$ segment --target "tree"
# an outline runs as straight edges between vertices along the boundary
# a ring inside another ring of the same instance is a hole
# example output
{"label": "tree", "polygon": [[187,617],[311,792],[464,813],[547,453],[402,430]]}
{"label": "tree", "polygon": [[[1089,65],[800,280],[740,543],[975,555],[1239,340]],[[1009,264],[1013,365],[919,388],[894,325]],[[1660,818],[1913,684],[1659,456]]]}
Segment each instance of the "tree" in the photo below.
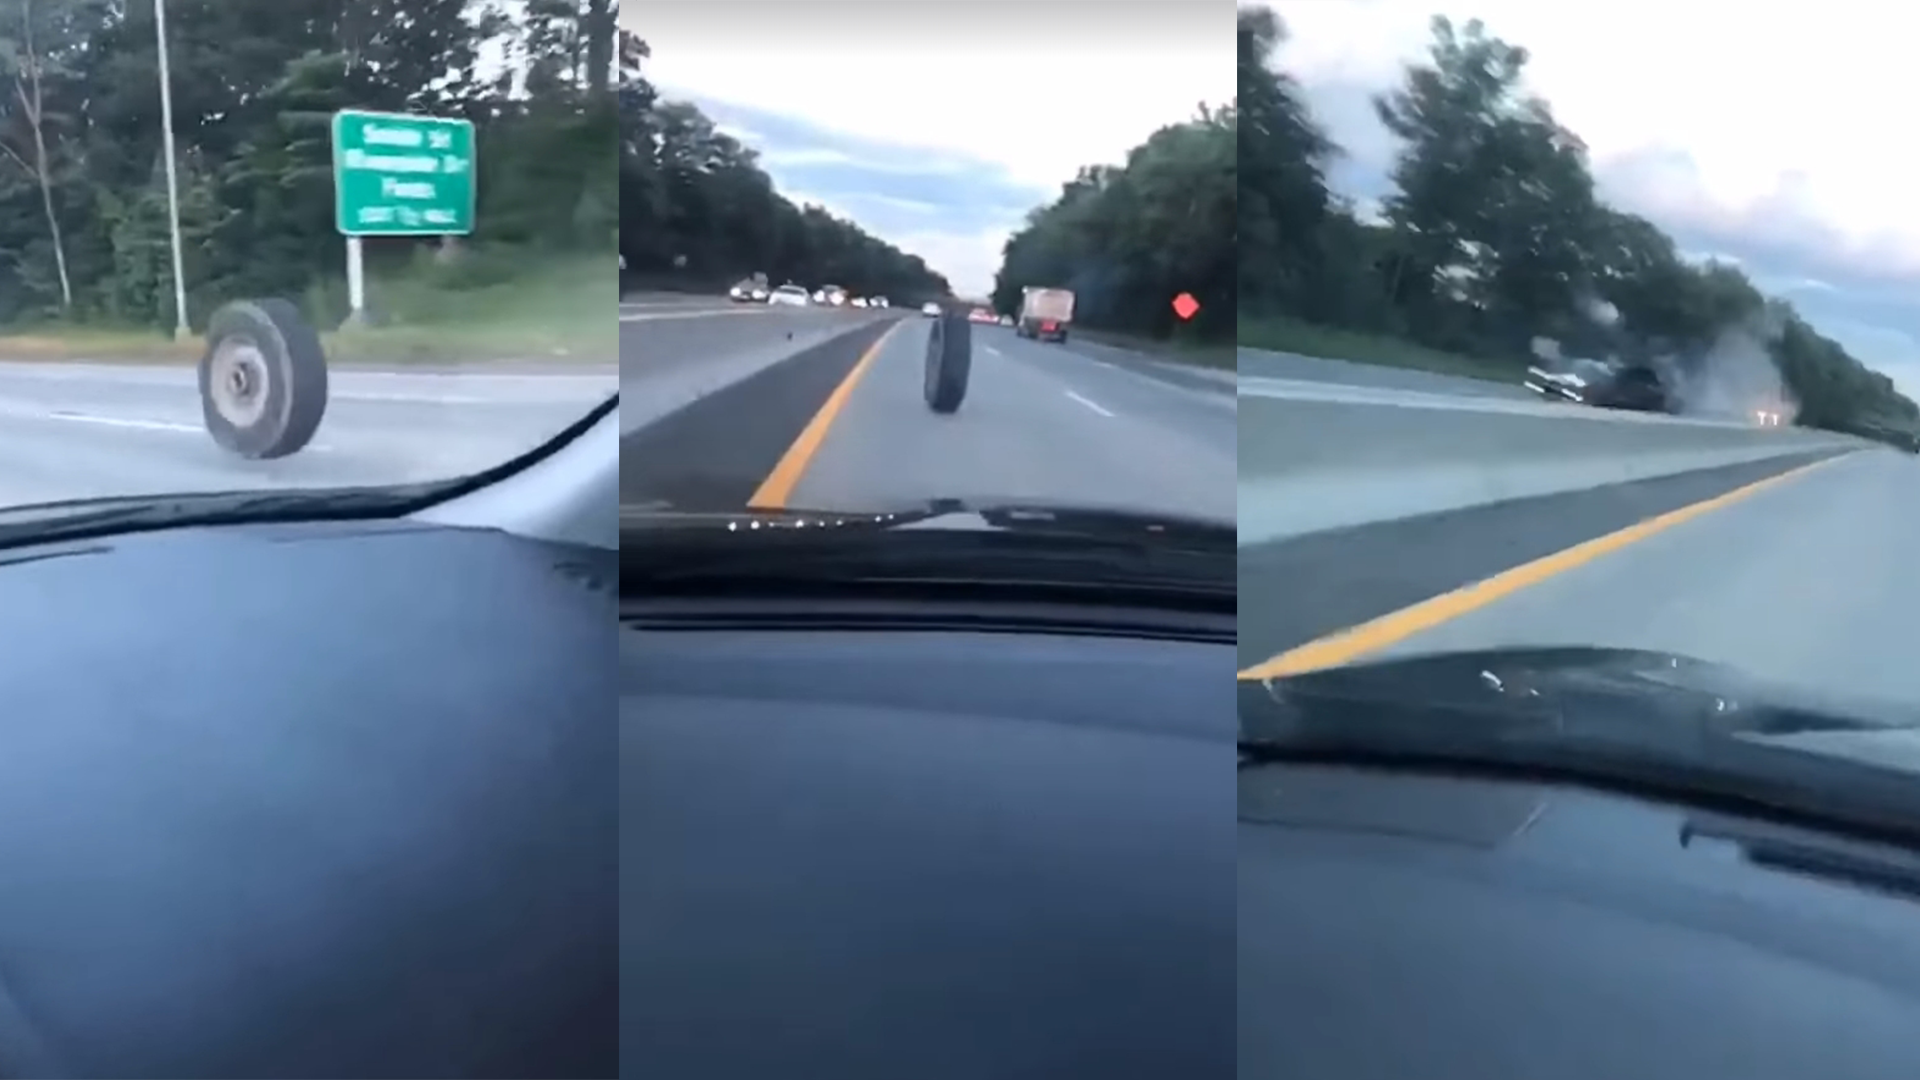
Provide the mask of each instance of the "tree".
{"label": "tree", "polygon": [[1077,294],[1075,321],[1081,325],[1165,339],[1173,334],[1178,321],[1170,303],[1179,293],[1189,293],[1202,305],[1186,332],[1198,338],[1230,338],[1238,299],[1234,239],[1238,210],[1239,112],[1233,107],[1213,108],[1202,105],[1193,120],[1160,129],[1131,151],[1124,165],[1085,166],[1053,203],[1035,210],[1005,246],[993,293],[994,306],[1007,314],[1018,310],[1023,289],[1030,286],[1067,287]]}
{"label": "tree", "polygon": [[71,78],[71,63],[84,43],[84,31],[101,20],[105,10],[99,0],[19,0],[18,10],[0,38],[0,67],[8,83],[4,107],[0,105],[0,121],[7,130],[0,137],[0,152],[30,177],[38,190],[58,281],[62,311],[72,310],[73,291],[54,193],[53,164],[48,151],[49,97],[61,89],[55,82]]}
{"label": "tree", "polygon": [[[588,56],[614,52],[610,9],[604,0],[551,0],[511,6],[472,0],[169,0],[168,35],[190,315],[200,319],[220,301],[270,291],[313,298],[329,295],[344,269],[343,247],[333,226],[328,117],[340,106],[422,112],[471,118],[481,150],[476,245],[556,252],[606,250],[618,216],[613,158],[605,152],[615,136],[615,109]],[[154,6],[102,0],[20,0],[0,12],[0,157],[15,168],[0,167],[0,322],[51,316],[171,326],[173,305],[161,149]],[[370,270],[407,262],[431,242],[396,239],[368,243]],[[314,317],[338,317],[337,304],[313,299]],[[508,57],[504,73],[489,57]]]}
{"label": "tree", "polygon": [[1267,8],[1242,8],[1239,26],[1237,101],[1244,130],[1237,149],[1240,174],[1239,242],[1264,272],[1240,276],[1239,289],[1250,305],[1324,311],[1329,301],[1316,270],[1328,249],[1338,247],[1327,234],[1333,202],[1327,184],[1327,169],[1338,149],[1311,116],[1293,79],[1272,72],[1268,64],[1287,33],[1277,13]]}

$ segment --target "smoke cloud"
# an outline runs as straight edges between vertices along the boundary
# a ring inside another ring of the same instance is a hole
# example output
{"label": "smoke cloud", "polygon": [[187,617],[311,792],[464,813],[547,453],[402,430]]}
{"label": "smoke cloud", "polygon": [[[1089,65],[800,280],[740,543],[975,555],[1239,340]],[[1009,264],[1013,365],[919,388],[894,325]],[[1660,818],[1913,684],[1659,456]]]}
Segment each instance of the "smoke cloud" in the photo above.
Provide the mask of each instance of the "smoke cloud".
{"label": "smoke cloud", "polygon": [[1735,326],[1722,331],[1709,348],[1695,357],[1665,357],[1682,414],[1736,418],[1763,412],[1780,414],[1782,423],[1792,424],[1800,410],[1775,362],[1770,348],[1779,338],[1780,328],[1764,326]]}

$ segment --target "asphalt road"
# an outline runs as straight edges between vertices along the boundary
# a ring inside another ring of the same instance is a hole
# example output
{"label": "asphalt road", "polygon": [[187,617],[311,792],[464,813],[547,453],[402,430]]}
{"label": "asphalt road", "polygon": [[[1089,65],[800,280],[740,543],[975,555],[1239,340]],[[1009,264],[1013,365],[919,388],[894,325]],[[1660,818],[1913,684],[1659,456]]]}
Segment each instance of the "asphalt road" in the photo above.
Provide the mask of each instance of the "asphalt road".
{"label": "asphalt road", "polygon": [[132,494],[401,483],[457,477],[500,464],[543,443],[616,390],[615,374],[576,366],[548,372],[527,365],[509,372],[347,369],[333,370],[328,412],[312,445],[278,461],[254,462],[230,456],[215,445],[204,430],[194,369],[186,366],[0,362],[0,506]]}
{"label": "asphalt road", "polygon": [[1103,347],[1031,343],[1000,327],[975,327],[973,371],[968,399],[954,416],[933,415],[921,397],[928,324],[918,313],[708,308],[653,303],[627,305],[622,312],[623,502],[695,510],[732,510],[750,504],[853,511],[914,507],[933,497],[1134,507],[1229,519],[1235,514],[1236,412],[1232,376],[1195,372]]}
{"label": "asphalt road", "polygon": [[[1525,645],[1630,647],[1680,653],[1822,690],[1920,703],[1920,673],[1912,647],[1920,597],[1920,458],[1882,449],[1837,456],[1804,472],[1794,471],[1813,458],[1744,466],[1325,533],[1241,550],[1240,647],[1243,676],[1273,657],[1304,647],[1324,649],[1317,660],[1350,663],[1443,651]],[[1616,532],[1687,506],[1697,510],[1623,537]],[[1350,649],[1326,644],[1329,636],[1357,626]],[[1707,502],[1770,476],[1780,479],[1718,503]],[[1492,579],[1484,595],[1451,592]]]}

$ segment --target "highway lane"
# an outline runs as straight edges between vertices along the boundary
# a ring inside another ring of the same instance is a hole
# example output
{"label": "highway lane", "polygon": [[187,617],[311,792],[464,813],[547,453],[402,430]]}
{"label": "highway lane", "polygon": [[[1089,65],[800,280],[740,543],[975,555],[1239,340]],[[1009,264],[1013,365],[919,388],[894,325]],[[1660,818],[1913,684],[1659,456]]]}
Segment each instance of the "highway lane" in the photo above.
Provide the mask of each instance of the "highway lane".
{"label": "highway lane", "polygon": [[[675,358],[651,331],[660,320],[623,325],[623,427],[628,403],[666,395],[677,407],[640,406],[654,417],[629,429],[622,450],[623,501],[695,509],[735,509],[750,503],[858,511],[917,505],[932,497],[1114,505],[1231,518],[1235,509],[1235,402],[1230,378],[1166,371],[1160,361],[1118,359],[1078,348],[1025,341],[1003,327],[975,327],[972,380],[967,400],[955,416],[936,416],[923,404],[922,378],[929,323],[915,313],[804,312],[769,319],[742,316],[678,321],[688,330]],[[747,374],[689,399],[675,371],[697,370],[705,363]]]}
{"label": "highway lane", "polygon": [[194,369],[187,365],[0,362],[0,505],[133,494],[401,483],[457,477],[500,464],[543,443],[617,389],[614,371],[576,364],[547,370],[531,363],[497,370],[335,368],[332,372],[329,410],[313,443],[299,453],[277,461],[249,462],[220,451],[204,430]]}
{"label": "highway lane", "polygon": [[[1360,662],[1458,649],[1573,645],[1627,647],[1676,652],[1817,689],[1920,703],[1920,673],[1912,649],[1920,586],[1920,458],[1877,448],[1836,456],[1800,472],[1810,458],[1746,466],[1320,534],[1242,551],[1240,640],[1244,678],[1277,654],[1315,663]],[[1490,578],[1495,586],[1417,605]],[[1361,627],[1345,647],[1330,640],[1339,630]],[[1637,535],[1616,532],[1652,519]]]}

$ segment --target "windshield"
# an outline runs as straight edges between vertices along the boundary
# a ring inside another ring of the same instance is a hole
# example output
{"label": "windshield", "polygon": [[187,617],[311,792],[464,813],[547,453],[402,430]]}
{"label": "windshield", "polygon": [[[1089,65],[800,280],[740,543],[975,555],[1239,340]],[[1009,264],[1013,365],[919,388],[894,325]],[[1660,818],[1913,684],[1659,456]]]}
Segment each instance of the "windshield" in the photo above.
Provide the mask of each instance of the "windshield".
{"label": "windshield", "polygon": [[380,29],[314,21],[287,5],[247,2],[178,5],[157,33],[154,4],[14,4],[0,24],[6,42],[0,150],[0,500],[6,510],[103,498],[421,484],[488,471],[543,445],[617,392],[612,319],[618,204],[610,158],[614,29],[571,9],[533,19],[516,4],[501,17],[478,21],[457,2]]}
{"label": "windshield", "polygon": [[[1140,30],[1094,25],[1073,10],[1028,4],[1011,36],[999,20],[959,20],[930,35],[923,10],[908,4],[756,6],[755,40],[807,42],[807,47],[733,54],[741,28],[716,4],[708,18],[624,10],[622,245],[628,264],[621,339],[623,521],[642,527],[636,507],[668,514],[912,512],[936,501],[1129,511],[1232,525],[1235,513],[1234,224],[1236,120],[1224,38],[1203,12],[1166,14],[1153,34],[1153,80],[1140,79]],[[727,287],[754,274],[804,287],[807,303],[756,304]],[[1027,289],[1053,290],[1055,301],[1026,325],[1016,325]],[[1045,44],[1044,59],[1008,63],[1009,52]]]}
{"label": "windshield", "polygon": [[[1240,139],[1240,662],[1243,682],[1430,655],[1561,647],[1639,650],[1706,661],[1825,694],[1920,705],[1920,678],[1908,632],[1920,607],[1920,467],[1912,456],[1920,429],[1920,240],[1891,191],[1883,204],[1856,185],[1890,167],[1875,146],[1827,137],[1821,117],[1849,100],[1846,80],[1749,70],[1715,44],[1715,25],[1672,26],[1650,44],[1644,24],[1522,19],[1505,6],[1330,3],[1242,5],[1239,17],[1240,107],[1261,113]],[[1897,23],[1863,16],[1795,25],[1796,55],[1894,33]],[[1631,78],[1582,63],[1590,55],[1636,56]],[[1902,739],[1878,739],[1873,752],[1890,761]],[[1759,102],[1794,99],[1790,117]]]}

